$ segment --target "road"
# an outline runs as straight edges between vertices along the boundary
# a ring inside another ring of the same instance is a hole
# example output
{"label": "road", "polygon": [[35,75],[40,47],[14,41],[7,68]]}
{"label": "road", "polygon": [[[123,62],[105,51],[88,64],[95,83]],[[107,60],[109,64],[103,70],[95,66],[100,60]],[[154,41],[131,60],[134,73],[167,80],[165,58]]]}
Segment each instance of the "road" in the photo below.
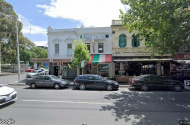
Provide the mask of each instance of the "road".
{"label": "road", "polygon": [[[0,84],[5,84],[6,85],[16,83],[18,83],[18,74],[16,73],[11,74],[13,75],[0,76]],[[22,73],[21,72],[20,77],[21,82],[24,82],[24,79],[27,79],[25,78],[27,73]]]}
{"label": "road", "polygon": [[0,110],[0,119],[8,119],[12,118],[15,122],[14,125],[82,125],[84,122],[88,125],[178,125],[179,120],[190,120],[190,99],[189,97],[190,91],[179,92],[175,92],[168,90],[151,90],[147,92],[143,92],[130,88],[121,88],[117,91],[91,90],[87,90],[83,91],[70,88],[68,88],[57,90],[45,88],[31,89],[27,87],[17,86],[11,86],[16,89],[18,93],[18,98],[16,102],[9,105],[3,106]]}

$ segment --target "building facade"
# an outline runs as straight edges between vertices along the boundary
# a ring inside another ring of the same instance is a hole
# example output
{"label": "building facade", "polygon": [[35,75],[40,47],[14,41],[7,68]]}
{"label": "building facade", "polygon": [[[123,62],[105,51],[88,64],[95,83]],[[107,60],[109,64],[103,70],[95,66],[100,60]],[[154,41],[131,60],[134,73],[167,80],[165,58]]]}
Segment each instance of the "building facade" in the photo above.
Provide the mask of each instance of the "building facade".
{"label": "building facade", "polygon": [[76,68],[72,69],[67,68],[69,63],[70,65],[72,59],[74,58],[73,53],[74,44],[74,40],[81,38],[83,42],[87,45],[91,59],[85,67],[83,68],[82,73],[85,74],[98,74],[103,76],[112,78],[113,67],[112,58],[112,31],[111,27],[93,28],[85,28],[63,29],[53,29],[52,27],[48,27],[48,57],[50,62],[49,65],[50,74],[59,75],[57,74],[62,74],[63,79],[64,78],[75,78],[77,74]]}
{"label": "building facade", "polygon": [[166,75],[170,73],[170,61],[172,60],[169,55],[159,56],[161,55],[155,54],[155,58],[151,58],[151,53],[147,51],[150,48],[146,46],[144,42],[146,38],[137,36],[135,31],[131,33],[128,32],[126,28],[121,25],[123,23],[119,20],[113,20],[112,23],[112,35],[113,55],[112,53],[115,70],[114,77],[119,76],[132,76],[136,75],[137,76],[143,74],[149,74]]}

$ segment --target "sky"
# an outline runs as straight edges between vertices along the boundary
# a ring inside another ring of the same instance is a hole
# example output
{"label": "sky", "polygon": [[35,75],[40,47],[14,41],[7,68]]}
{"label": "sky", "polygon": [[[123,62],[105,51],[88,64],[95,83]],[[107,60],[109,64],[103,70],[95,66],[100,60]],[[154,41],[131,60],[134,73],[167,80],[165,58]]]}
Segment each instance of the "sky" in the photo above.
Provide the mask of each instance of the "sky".
{"label": "sky", "polygon": [[83,24],[83,27],[110,27],[111,25],[112,20],[116,20],[119,19],[120,11],[119,12],[120,9],[124,11],[126,11],[129,7],[125,5],[122,4],[120,0],[4,0],[7,2],[12,5],[14,10],[19,16],[19,20],[23,23],[23,27],[22,31],[25,37],[26,37],[36,44],[36,46],[47,46],[48,37],[47,36],[47,28],[50,26],[55,29],[61,29],[78,28],[82,26]]}

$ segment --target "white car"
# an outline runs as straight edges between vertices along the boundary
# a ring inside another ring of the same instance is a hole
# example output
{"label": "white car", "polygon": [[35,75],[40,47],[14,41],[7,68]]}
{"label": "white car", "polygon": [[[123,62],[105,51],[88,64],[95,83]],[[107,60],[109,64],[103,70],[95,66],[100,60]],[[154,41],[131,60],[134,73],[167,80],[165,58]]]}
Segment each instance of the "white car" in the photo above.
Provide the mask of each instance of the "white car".
{"label": "white car", "polygon": [[12,88],[1,85],[0,86],[0,106],[8,103],[16,100],[17,98],[17,92]]}
{"label": "white car", "polygon": [[45,72],[40,70],[35,70],[32,72],[30,72],[26,74],[26,78],[33,78],[35,76],[41,75],[45,75]]}

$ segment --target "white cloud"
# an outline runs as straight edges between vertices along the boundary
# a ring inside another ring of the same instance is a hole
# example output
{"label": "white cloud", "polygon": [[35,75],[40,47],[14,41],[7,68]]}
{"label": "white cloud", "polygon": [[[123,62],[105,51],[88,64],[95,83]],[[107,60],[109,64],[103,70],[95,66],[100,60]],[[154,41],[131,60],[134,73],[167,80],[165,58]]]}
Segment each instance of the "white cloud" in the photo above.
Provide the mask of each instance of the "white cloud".
{"label": "white cloud", "polygon": [[36,46],[48,46],[48,41],[32,41],[34,42]]}
{"label": "white cloud", "polygon": [[110,26],[113,19],[119,19],[119,15],[120,15],[119,9],[126,10],[126,6],[128,9],[129,7],[122,4],[120,0],[51,0],[51,1],[50,5],[38,5],[36,6],[44,10],[44,14],[54,18],[60,18],[71,19],[79,21],[86,27],[94,26],[99,27]]}
{"label": "white cloud", "polygon": [[22,30],[23,34],[41,34],[46,35],[47,33],[47,29],[46,29],[42,27],[31,24],[28,19],[27,20],[24,16],[20,15],[19,14],[19,19],[23,24],[23,29]]}

